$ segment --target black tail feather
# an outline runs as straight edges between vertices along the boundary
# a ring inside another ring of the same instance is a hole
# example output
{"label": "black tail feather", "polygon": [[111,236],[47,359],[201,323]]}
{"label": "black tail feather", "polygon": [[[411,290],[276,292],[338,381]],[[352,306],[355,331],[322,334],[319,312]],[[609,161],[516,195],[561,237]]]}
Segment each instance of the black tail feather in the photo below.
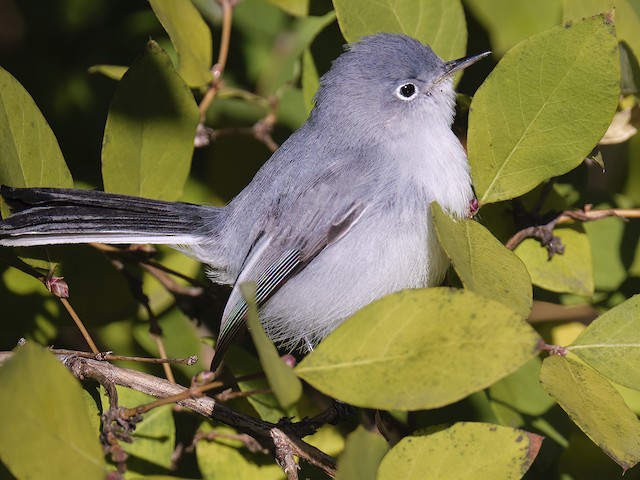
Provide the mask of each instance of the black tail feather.
{"label": "black tail feather", "polygon": [[[40,188],[17,188],[1,186],[0,193],[12,211],[12,215],[0,222],[0,245],[29,245],[53,243],[83,243],[89,241],[98,241],[119,243],[171,243],[171,237],[175,238],[177,243],[193,243],[187,239],[205,235],[207,226],[211,226],[221,209],[177,202],[169,202],[87,190]],[[153,237],[159,237],[159,241],[155,242]]]}

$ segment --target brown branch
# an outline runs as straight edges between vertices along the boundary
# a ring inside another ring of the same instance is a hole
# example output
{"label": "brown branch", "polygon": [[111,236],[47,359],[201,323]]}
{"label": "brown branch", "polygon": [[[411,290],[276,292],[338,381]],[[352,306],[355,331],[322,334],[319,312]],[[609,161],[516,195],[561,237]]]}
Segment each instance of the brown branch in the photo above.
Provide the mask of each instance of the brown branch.
{"label": "brown branch", "polygon": [[[296,433],[296,424],[277,425],[237,412],[207,396],[193,397],[187,393],[185,398],[176,403],[197,413],[232,427],[239,432],[249,435],[265,448],[274,453],[276,452],[272,431],[276,429],[284,432],[295,455],[316,466],[332,477],[335,476],[336,468],[335,459],[302,440]],[[58,359],[79,379],[94,379],[102,384],[110,384],[128,387],[160,399],[185,394],[189,389],[161,378],[149,374],[115,366],[109,363],[73,355],[57,355]],[[0,352],[0,365],[11,357],[12,352]]]}
{"label": "brown branch", "polygon": [[[223,10],[223,14],[222,29],[220,45],[217,61],[212,68],[212,74],[213,78],[209,88],[202,99],[199,106],[200,116],[200,125],[204,124],[207,111],[215,98],[222,84],[222,78],[226,65],[229,51],[233,8],[237,2],[234,0],[218,0]],[[198,134],[195,138],[198,139]]]}
{"label": "brown branch", "polygon": [[581,222],[594,221],[609,217],[616,217],[624,219],[635,218],[640,218],[640,209],[616,209],[592,210],[590,205],[585,205],[584,209],[578,210],[568,210],[563,212],[546,224],[527,227],[517,232],[507,241],[505,245],[508,249],[513,250],[527,238],[534,238],[547,248],[550,259],[555,253],[563,254],[564,248],[559,237],[553,235],[553,231],[557,224],[563,224],[572,223],[577,221]]}
{"label": "brown branch", "polygon": [[[277,96],[271,96],[268,100],[269,107],[265,116],[259,120],[251,127],[233,127],[214,129],[200,125],[197,134],[200,138],[200,142],[206,144],[222,136],[228,135],[239,134],[251,136],[259,142],[264,144],[271,152],[275,152],[279,146],[273,139],[271,135],[277,119],[277,111],[279,100]],[[207,137],[205,141],[203,135]]]}
{"label": "brown branch", "polygon": [[587,325],[598,317],[598,311],[590,305],[581,305],[569,306],[534,300],[532,309],[527,320],[529,323],[534,324],[549,322],[579,322]]}

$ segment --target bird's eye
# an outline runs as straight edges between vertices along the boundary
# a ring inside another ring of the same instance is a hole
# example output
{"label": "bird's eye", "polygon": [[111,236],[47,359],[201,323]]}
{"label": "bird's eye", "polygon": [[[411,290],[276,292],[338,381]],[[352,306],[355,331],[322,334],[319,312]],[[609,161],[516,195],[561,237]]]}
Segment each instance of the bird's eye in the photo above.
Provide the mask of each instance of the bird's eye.
{"label": "bird's eye", "polygon": [[396,91],[396,95],[403,100],[411,100],[417,95],[418,91],[416,86],[412,83],[407,83],[398,87]]}

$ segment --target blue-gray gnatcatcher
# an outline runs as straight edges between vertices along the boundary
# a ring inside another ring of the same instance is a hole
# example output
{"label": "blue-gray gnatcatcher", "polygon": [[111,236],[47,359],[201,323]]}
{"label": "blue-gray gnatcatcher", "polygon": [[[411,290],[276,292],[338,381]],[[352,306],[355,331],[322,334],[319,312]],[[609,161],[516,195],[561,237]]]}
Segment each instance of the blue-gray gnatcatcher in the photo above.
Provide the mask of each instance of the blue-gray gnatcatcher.
{"label": "blue-gray gnatcatcher", "polygon": [[0,245],[23,246],[89,242],[170,244],[208,265],[212,281],[235,285],[225,308],[212,369],[217,367],[232,337],[243,325],[247,308],[239,289],[241,282],[255,281],[262,323],[269,337],[284,349],[312,348],[349,316],[367,304],[390,293],[404,289],[437,285],[441,281],[448,264],[436,238],[428,207],[435,200],[453,216],[467,216],[473,194],[465,151],[451,130],[455,101],[451,75],[484,57],[487,53],[444,63],[429,47],[405,35],[375,34],[351,45],[335,62],[321,80],[315,106],[304,126],[292,135],[258,172],[250,184],[224,208],[159,201],[94,191],[36,188],[20,189],[3,186],[0,192],[14,213],[0,224]]}

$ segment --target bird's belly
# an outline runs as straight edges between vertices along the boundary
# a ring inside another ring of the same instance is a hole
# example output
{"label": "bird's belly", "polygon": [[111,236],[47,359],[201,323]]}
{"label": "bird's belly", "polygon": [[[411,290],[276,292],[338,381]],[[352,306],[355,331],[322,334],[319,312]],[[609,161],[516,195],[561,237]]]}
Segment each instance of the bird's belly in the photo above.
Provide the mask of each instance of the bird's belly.
{"label": "bird's belly", "polygon": [[439,245],[429,215],[425,211],[423,216],[407,221],[400,221],[395,218],[359,223],[341,239],[321,252],[308,266],[284,285],[262,308],[261,315],[265,329],[273,341],[283,347],[291,350],[306,344],[315,345],[351,315],[366,305],[390,293],[404,289],[432,286],[440,282],[447,266],[447,261]]}

